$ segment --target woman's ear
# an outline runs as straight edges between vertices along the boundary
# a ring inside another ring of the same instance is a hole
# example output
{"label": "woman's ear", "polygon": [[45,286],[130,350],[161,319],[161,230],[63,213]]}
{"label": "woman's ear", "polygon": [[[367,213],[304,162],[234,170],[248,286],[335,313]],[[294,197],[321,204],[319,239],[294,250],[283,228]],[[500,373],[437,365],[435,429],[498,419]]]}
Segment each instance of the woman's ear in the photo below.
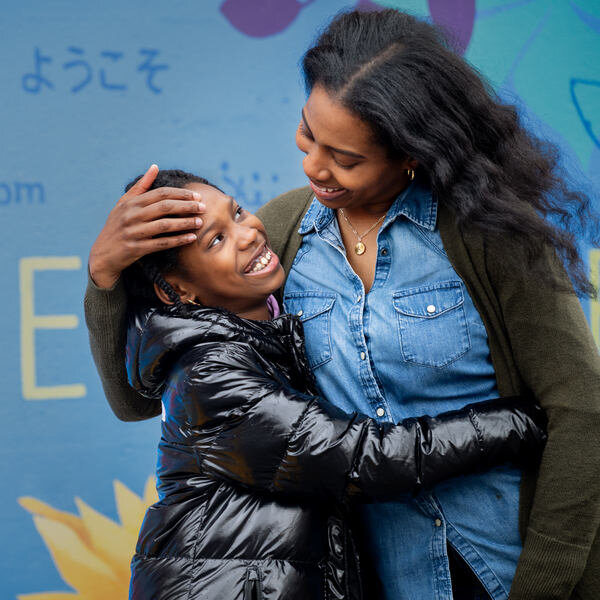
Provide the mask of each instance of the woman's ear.
{"label": "woman's ear", "polygon": [[410,157],[408,157],[403,160],[402,167],[404,169],[410,169],[414,170],[418,168],[419,164],[418,160],[414,159]]}

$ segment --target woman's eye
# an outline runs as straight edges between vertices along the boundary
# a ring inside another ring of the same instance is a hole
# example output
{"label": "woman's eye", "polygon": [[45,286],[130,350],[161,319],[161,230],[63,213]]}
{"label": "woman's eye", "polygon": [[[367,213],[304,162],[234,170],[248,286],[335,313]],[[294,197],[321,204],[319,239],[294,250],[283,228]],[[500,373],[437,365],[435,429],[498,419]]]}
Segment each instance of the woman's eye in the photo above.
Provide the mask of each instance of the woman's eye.
{"label": "woman's eye", "polygon": [[221,243],[224,237],[222,234],[220,234],[216,236],[209,242],[208,248],[212,248]]}
{"label": "woman's eye", "polygon": [[238,206],[235,212],[235,216],[237,220],[238,219],[244,215],[245,211],[244,207]]}
{"label": "woman's eye", "polygon": [[307,129],[304,123],[302,122],[301,122],[299,127],[301,135],[311,140],[313,140],[313,136],[312,135]]}
{"label": "woman's eye", "polygon": [[347,170],[351,169],[357,165],[359,163],[355,163],[348,165],[340,163],[337,161],[335,161],[337,165],[338,166],[343,169],[347,169]]}

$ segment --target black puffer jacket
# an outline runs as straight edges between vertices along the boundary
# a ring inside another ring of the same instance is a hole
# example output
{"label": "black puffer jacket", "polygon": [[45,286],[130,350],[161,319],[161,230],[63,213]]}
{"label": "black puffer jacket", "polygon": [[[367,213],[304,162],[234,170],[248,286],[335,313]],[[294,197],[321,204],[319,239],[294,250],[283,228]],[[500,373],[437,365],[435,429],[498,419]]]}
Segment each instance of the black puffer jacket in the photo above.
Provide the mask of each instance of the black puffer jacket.
{"label": "black puffer jacket", "polygon": [[137,599],[185,600],[273,599],[308,600],[373,598],[363,590],[357,553],[343,508],[351,495],[366,500],[397,498],[448,477],[518,458],[519,454],[537,455],[543,435],[533,420],[540,420],[539,409],[519,400],[501,400],[478,404],[434,418],[409,419],[396,426],[380,426],[364,415],[343,413],[316,395],[303,351],[301,323],[289,314],[267,322],[248,321],[220,310],[199,308],[181,317],[176,308],[151,309],[133,317],[128,333],[127,364],[131,385],[151,398],[161,396],[164,409],[158,464],[159,502],[148,509],[132,563],[131,597]]}

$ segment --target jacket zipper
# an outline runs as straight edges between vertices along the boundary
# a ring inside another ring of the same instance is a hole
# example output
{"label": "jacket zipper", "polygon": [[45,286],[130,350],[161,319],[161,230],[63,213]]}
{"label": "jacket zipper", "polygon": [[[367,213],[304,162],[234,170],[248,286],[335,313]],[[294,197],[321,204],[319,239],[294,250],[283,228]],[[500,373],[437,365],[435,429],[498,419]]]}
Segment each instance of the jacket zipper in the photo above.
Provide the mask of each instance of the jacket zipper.
{"label": "jacket zipper", "polygon": [[250,566],[246,572],[246,578],[244,588],[244,600],[261,600],[263,599],[259,568],[255,566]]}

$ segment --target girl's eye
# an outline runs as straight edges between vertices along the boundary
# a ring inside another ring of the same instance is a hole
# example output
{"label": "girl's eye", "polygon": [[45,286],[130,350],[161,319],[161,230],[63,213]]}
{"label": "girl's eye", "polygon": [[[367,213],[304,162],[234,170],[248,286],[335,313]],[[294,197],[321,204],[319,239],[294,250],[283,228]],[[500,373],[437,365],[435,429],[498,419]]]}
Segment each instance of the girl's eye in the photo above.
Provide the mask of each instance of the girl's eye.
{"label": "girl's eye", "polygon": [[208,246],[208,248],[212,248],[221,243],[224,237],[222,234],[218,234],[218,235],[214,237],[211,241]]}

